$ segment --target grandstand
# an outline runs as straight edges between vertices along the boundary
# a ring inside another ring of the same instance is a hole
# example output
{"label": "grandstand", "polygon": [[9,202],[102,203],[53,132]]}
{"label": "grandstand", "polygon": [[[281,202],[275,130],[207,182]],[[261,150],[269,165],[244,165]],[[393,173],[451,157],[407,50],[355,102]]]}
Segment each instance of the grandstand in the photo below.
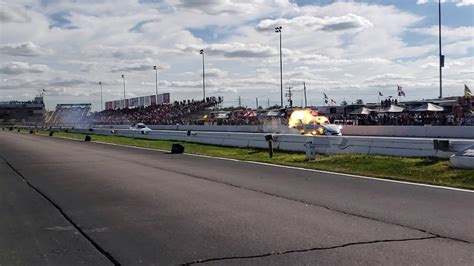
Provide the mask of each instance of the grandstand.
{"label": "grandstand", "polygon": [[42,96],[38,96],[32,101],[26,101],[22,102],[20,101],[0,102],[0,124],[7,125],[21,124],[26,125],[42,125],[44,121],[45,109],[44,101]]}
{"label": "grandstand", "polygon": [[143,107],[116,109],[108,109],[91,115],[90,120],[92,120],[94,124],[111,125],[136,123],[140,122],[152,125],[169,124],[182,124],[189,123],[190,120],[196,120],[205,113],[207,109],[217,107],[222,102],[222,98],[208,97],[204,100],[197,101],[191,100],[176,101],[170,104],[166,103],[155,105],[151,105]]}
{"label": "grandstand", "polygon": [[204,114],[208,112],[208,109],[217,107],[222,102],[222,98],[209,97],[204,100],[197,101],[193,100],[176,101],[172,103],[166,103],[135,107],[136,108],[108,109],[98,112],[91,113],[91,104],[87,103],[77,104],[58,104],[53,112],[49,113],[46,119],[46,126],[57,126],[64,127],[69,126],[73,127],[82,126],[89,126],[93,124],[108,125],[128,125],[140,122],[152,125],[168,124],[183,124],[196,120]]}
{"label": "grandstand", "polygon": [[58,104],[54,112],[47,118],[46,125],[51,126],[63,126],[70,125],[72,126],[86,122],[91,109],[91,103],[83,103],[81,104]]}

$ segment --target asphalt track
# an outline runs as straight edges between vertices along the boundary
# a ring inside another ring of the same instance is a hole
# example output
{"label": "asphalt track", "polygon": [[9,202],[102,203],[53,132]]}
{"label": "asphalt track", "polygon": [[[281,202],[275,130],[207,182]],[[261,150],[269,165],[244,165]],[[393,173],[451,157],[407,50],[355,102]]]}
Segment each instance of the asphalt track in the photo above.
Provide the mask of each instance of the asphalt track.
{"label": "asphalt track", "polygon": [[187,155],[174,155],[163,152],[0,131],[0,265],[61,265],[154,264],[158,265],[202,263],[206,264],[355,265],[414,265],[474,265],[474,192],[374,180],[342,175]]}

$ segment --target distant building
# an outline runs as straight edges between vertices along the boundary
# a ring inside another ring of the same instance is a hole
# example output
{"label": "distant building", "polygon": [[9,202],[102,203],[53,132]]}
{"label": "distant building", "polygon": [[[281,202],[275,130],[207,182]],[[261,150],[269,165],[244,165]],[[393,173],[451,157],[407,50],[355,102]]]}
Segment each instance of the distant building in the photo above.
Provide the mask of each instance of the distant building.
{"label": "distant building", "polygon": [[0,124],[19,124],[38,125],[42,125],[44,121],[45,111],[45,107],[44,102],[42,96],[38,96],[32,101],[18,101],[0,102]]}

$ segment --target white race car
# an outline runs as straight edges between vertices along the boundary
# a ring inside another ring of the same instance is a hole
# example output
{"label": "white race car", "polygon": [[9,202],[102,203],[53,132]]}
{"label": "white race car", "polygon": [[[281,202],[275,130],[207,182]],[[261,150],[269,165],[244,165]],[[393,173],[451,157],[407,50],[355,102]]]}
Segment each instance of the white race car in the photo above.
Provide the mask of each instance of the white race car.
{"label": "white race car", "polygon": [[302,109],[298,110],[294,110],[291,114],[289,118],[289,127],[297,129],[301,134],[306,135],[333,135],[340,136],[343,134],[341,132],[342,126],[337,125],[329,123],[329,119],[324,115],[322,115],[313,110],[309,109]]}
{"label": "white race car", "polygon": [[305,124],[299,123],[295,128],[299,130],[301,134],[306,135],[330,135],[341,136],[342,134],[341,132],[342,126],[333,124],[320,124],[316,122],[310,122],[312,123]]}
{"label": "white race car", "polygon": [[140,131],[144,134],[149,132],[153,130],[148,127],[143,123],[135,123],[137,124],[133,124],[130,126],[130,130],[133,130]]}

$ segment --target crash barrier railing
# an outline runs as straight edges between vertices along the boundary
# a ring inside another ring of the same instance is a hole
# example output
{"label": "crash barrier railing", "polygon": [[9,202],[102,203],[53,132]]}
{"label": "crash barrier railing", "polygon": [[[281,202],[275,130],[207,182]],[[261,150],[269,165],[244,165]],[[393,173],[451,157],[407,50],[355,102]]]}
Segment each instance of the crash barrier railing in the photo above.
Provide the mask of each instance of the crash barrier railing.
{"label": "crash barrier railing", "polygon": [[[474,126],[368,126],[344,125],[342,130],[343,136],[381,136],[404,137],[444,138],[459,138],[474,139]],[[150,128],[156,130],[204,131],[209,132],[236,132],[259,133],[272,133],[289,134],[298,133],[295,129],[290,129],[286,126],[256,125],[258,126],[244,125],[149,125]],[[104,128],[129,129],[129,125],[94,125],[93,128]]]}
{"label": "crash barrier railing", "polygon": [[[330,154],[365,154],[399,156],[410,157],[431,157],[448,158],[453,154],[469,146],[474,144],[474,140],[418,138],[374,137],[338,136],[306,136],[290,134],[272,134],[272,149],[277,150],[307,152],[308,148],[314,150],[313,153]],[[267,149],[269,147],[268,138],[264,138],[270,134],[261,133],[217,132],[157,130],[146,132],[124,129],[112,129],[100,128],[82,129],[74,128],[67,131],[88,134],[111,135],[148,139],[180,141],[226,146]]]}

